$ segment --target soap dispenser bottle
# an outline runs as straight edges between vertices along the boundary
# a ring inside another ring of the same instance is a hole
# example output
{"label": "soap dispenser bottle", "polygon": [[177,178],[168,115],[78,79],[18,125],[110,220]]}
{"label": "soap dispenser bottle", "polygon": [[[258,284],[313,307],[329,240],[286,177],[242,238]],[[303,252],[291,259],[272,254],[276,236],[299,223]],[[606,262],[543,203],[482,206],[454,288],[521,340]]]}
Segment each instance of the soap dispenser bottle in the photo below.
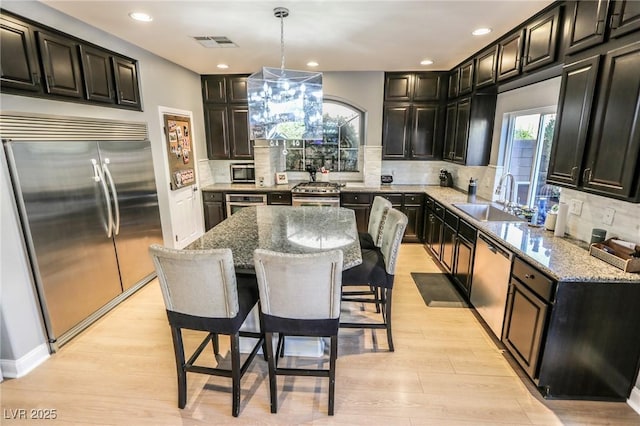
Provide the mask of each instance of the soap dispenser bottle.
{"label": "soap dispenser bottle", "polygon": [[470,178],[468,189],[468,202],[473,203],[475,203],[476,199],[477,189],[477,179]]}

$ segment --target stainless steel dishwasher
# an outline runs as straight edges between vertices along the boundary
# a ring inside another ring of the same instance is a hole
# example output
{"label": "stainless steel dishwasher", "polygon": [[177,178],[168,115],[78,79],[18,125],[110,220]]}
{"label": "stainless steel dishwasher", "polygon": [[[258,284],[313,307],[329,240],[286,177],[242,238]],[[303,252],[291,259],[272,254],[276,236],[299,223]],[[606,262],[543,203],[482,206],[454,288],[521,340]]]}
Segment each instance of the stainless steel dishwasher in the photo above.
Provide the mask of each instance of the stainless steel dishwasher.
{"label": "stainless steel dishwasher", "polygon": [[510,276],[511,265],[513,254],[501,245],[480,231],[476,243],[472,285],[470,299],[472,304],[494,333],[499,340],[501,338]]}

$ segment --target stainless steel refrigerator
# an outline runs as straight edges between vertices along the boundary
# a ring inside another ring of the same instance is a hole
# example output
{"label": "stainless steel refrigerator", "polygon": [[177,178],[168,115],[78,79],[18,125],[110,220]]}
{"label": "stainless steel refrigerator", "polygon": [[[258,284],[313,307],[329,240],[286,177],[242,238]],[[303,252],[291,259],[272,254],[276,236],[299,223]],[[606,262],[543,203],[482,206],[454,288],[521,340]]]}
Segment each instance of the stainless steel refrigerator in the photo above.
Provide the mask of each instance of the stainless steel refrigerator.
{"label": "stainless steel refrigerator", "polygon": [[150,144],[149,140],[139,141],[48,141],[4,140],[7,159],[45,323],[51,347],[55,350],[131,293],[154,277],[154,268],[148,253],[149,244],[162,243],[160,220]]}

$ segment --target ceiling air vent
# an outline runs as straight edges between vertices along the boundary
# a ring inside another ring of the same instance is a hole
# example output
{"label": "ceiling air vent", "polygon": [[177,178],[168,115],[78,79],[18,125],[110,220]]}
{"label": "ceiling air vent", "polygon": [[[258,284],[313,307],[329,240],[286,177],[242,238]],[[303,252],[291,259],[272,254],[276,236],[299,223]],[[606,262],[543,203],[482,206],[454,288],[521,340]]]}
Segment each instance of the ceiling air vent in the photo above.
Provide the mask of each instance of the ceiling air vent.
{"label": "ceiling air vent", "polygon": [[207,48],[234,48],[238,46],[226,37],[222,36],[195,36],[194,39],[203,46]]}

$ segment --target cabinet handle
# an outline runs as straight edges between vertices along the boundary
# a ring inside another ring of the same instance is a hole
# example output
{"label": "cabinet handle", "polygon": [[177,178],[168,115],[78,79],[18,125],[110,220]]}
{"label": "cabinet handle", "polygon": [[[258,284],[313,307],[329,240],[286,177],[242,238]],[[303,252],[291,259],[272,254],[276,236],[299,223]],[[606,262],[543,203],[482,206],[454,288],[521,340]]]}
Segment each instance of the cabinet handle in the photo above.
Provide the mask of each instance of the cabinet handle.
{"label": "cabinet handle", "polygon": [[597,35],[602,35],[603,33],[601,26],[602,27],[603,27],[605,22],[604,20],[598,20],[596,24],[596,28],[595,33]]}
{"label": "cabinet handle", "polygon": [[578,172],[578,168],[579,167],[575,166],[571,169],[571,180],[574,181],[576,180],[577,170]]}
{"label": "cabinet handle", "polygon": [[535,279],[535,275],[533,274],[525,274],[525,278],[528,279]]}
{"label": "cabinet handle", "polygon": [[610,18],[610,28],[612,29],[616,29],[618,26],[617,17],[620,15],[617,13],[613,13]]}
{"label": "cabinet handle", "polygon": [[53,80],[51,76],[49,75],[47,75],[46,78],[47,84],[50,89],[53,85]]}
{"label": "cabinet handle", "polygon": [[586,168],[583,173],[583,180],[586,182],[584,183],[589,183],[591,179],[592,172],[591,168]]}

